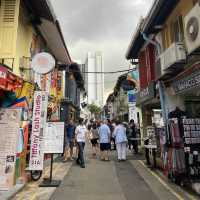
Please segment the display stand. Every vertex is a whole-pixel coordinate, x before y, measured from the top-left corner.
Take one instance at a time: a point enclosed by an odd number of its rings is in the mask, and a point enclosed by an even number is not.
[[[53,152],[51,155],[51,159],[50,172],[50,177],[46,179],[42,180],[44,181],[38,186],[41,187],[57,187],[61,184],[61,180],[52,180],[53,165],[53,154],[54,156]]]

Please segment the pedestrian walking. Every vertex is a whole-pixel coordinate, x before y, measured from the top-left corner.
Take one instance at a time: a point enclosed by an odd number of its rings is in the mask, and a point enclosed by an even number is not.
[[[116,121],[116,127],[113,134],[115,138],[115,140],[117,151],[118,161],[125,161],[126,159],[126,150],[127,142],[126,129],[122,124],[120,121]]]
[[[75,126],[73,120],[70,120],[69,123],[68,122],[65,126],[65,145],[64,156],[64,160],[62,161],[66,162],[68,159],[68,157],[71,161],[73,160],[72,155],[73,157],[73,150],[75,139]]]
[[[97,126],[95,122],[92,126],[92,127],[90,131],[90,139],[92,146],[93,157],[94,157],[98,154],[99,150],[99,147],[98,142],[99,136]]]
[[[110,129],[107,124],[107,122],[108,121],[104,120],[99,129],[99,136],[100,146],[101,156],[101,160],[108,161],[109,161],[109,153],[108,153],[110,149],[110,141],[111,133]]]
[[[133,119],[131,119],[129,123],[130,135],[129,134],[130,145],[132,144],[135,154],[138,154],[138,146],[137,135],[137,131],[135,123]]]
[[[112,123],[109,119],[108,121],[108,125],[110,129],[111,133],[111,139],[110,146],[110,150],[116,150],[116,148],[115,139],[113,135],[115,124],[116,123]],[[112,147],[113,145],[113,149]]]
[[[83,119],[80,119],[79,121],[79,125],[76,127],[75,132],[75,136],[77,144],[78,150],[78,157],[76,161],[78,165],[79,164],[82,168],[85,168],[84,153],[85,142],[86,140],[87,129],[83,122]]]

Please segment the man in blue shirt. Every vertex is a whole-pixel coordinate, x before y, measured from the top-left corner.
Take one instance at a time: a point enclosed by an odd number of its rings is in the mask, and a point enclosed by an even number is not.
[[[108,152],[110,149],[110,145],[111,131],[108,125],[107,126],[107,122],[105,119],[104,121],[101,125],[99,129],[99,136],[100,144],[101,156],[101,160],[108,161],[109,159]]]
[[[70,160],[73,160],[72,155],[73,157],[74,138],[75,140],[75,126],[73,122],[73,120],[70,120],[68,124],[65,125],[65,148],[64,157],[64,161],[67,161],[68,158],[70,158]]]

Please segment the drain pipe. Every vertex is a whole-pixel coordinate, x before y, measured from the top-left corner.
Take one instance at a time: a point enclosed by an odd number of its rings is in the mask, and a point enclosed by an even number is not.
[[[163,82],[159,80],[158,82],[158,86],[160,98],[161,105],[163,116],[164,122],[166,126],[167,137],[169,138],[169,131],[166,121],[167,123],[168,117],[167,111],[165,105],[167,105],[166,97],[164,91],[164,86]],[[147,37],[147,35],[143,32],[141,32],[142,35],[144,40],[147,42],[148,42],[155,46],[158,52],[160,51],[160,47],[158,43]]]

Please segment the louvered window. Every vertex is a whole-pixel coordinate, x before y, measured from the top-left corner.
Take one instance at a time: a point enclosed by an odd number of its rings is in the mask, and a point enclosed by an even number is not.
[[[5,0],[5,7],[3,15],[3,22],[8,23],[13,23],[15,19],[15,12],[16,0]]]

